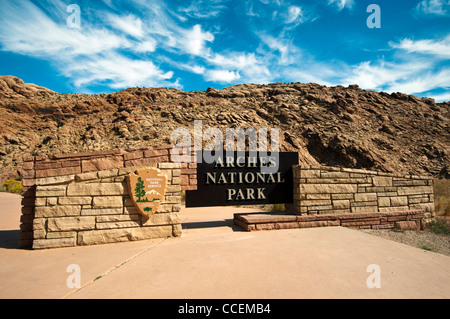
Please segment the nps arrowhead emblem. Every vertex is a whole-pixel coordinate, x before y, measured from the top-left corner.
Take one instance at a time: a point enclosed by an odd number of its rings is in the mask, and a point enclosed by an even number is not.
[[[138,170],[129,174],[127,180],[129,192],[131,199],[139,213],[147,217],[151,217],[157,210],[164,198],[167,186],[167,178],[161,174],[159,170],[155,168],[147,168]]]

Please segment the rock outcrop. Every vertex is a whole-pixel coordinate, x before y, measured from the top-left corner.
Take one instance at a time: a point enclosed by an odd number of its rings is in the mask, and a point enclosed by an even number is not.
[[[390,94],[360,89],[357,85],[329,87],[311,83],[274,83],[266,85],[248,84],[232,86],[221,90],[209,88],[205,91],[188,92],[165,88],[130,88],[116,93],[91,95],[81,94],[61,94],[33,84],[26,84],[19,78],[4,75],[0,79],[0,154],[1,180],[16,176],[25,156],[36,155],[58,154],[117,149],[131,149],[173,143],[171,136],[173,129],[185,127],[193,131],[194,120],[203,120],[203,128],[216,127],[224,130],[230,127],[280,128],[281,151],[299,151],[302,164],[319,164],[384,171],[396,173],[430,174],[436,177],[449,177],[450,165],[450,102],[437,103],[432,99],[397,93]]]

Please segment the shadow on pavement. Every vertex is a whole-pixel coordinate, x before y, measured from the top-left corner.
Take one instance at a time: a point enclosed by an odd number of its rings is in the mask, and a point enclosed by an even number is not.
[[[234,231],[243,231],[243,230],[235,225],[234,224],[233,219],[224,219],[226,220],[212,221],[206,221],[192,222],[188,222],[182,223],[182,229],[196,229],[207,228],[224,227],[228,227],[232,229]]]
[[[11,249],[18,249],[19,239],[20,230],[0,230],[0,248]]]

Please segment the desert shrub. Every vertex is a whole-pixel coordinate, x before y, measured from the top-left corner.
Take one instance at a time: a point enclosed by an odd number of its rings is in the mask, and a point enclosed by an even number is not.
[[[450,226],[447,221],[438,219],[435,219],[427,225],[427,228],[431,231],[437,234],[439,234],[450,235]]]
[[[442,180],[435,180],[434,183],[434,191],[435,205],[436,211],[438,215],[450,215],[450,179],[444,179]]]
[[[21,194],[23,189],[22,182],[18,180],[8,180],[4,182],[1,187],[1,191],[3,191],[13,193]]]
[[[285,211],[285,204],[272,204],[272,207],[271,207],[273,211]]]

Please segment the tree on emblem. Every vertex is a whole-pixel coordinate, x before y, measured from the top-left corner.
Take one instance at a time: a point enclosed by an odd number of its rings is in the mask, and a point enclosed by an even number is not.
[[[135,191],[135,195],[138,199],[137,202],[141,202],[142,197],[144,197],[146,193],[145,194],[144,183],[143,181],[139,176],[138,181],[136,184]]]

